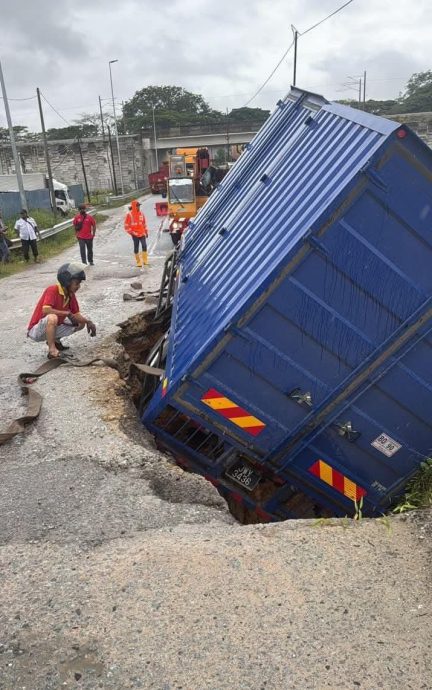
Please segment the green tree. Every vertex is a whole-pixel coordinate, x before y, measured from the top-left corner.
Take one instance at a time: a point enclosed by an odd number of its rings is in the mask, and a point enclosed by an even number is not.
[[[399,100],[399,112],[426,112],[432,110],[432,70],[428,70],[423,72],[414,73],[409,80],[404,93]]]
[[[89,127],[77,125],[72,124],[72,125],[62,128],[51,128],[47,130],[47,138],[51,140],[74,139],[78,137],[84,138],[87,137],[93,137],[97,135],[93,127]]]
[[[337,101],[342,104],[347,105],[354,108],[363,110],[367,112],[385,117],[386,116],[400,112],[399,100],[379,100],[369,99],[364,104],[359,102],[358,100],[354,100],[346,99]]]
[[[153,117],[153,107],[155,110],[155,118],[159,127],[198,123],[210,121],[217,119],[223,119],[223,115],[217,111],[212,110],[201,95],[190,92],[180,86],[149,86],[136,92],[132,99],[126,102],[123,109],[123,117],[126,132],[134,132],[152,127]]]
[[[71,125],[61,128],[52,128],[47,130],[47,138],[51,140],[58,139],[74,139],[78,137],[85,138],[90,138],[98,136],[102,134],[102,129],[100,115],[101,114],[98,113],[94,114],[83,114],[72,122]],[[113,117],[108,113],[104,113],[104,124],[109,124],[111,127],[113,123]]]
[[[28,131],[28,127],[19,125],[13,126],[16,141],[17,140],[25,140],[30,138],[34,138],[34,134],[33,134]],[[0,142],[10,142],[9,132],[8,128],[0,127]]]
[[[213,160],[213,164],[216,166],[220,166],[226,163],[227,161],[227,153],[226,148],[218,148],[214,156]]]
[[[407,113],[427,112],[432,111],[432,70],[428,70],[423,72],[415,73],[411,76],[406,85],[404,93],[398,99],[380,100],[375,100],[371,99],[367,100],[365,104],[359,104],[358,101],[350,100],[343,100],[338,102],[349,105],[355,108],[359,108],[375,114],[383,116]]]
[[[269,110],[258,108],[240,107],[242,108],[236,108],[231,110],[229,114],[229,119],[234,122],[244,122],[262,124],[266,121],[270,114]]]

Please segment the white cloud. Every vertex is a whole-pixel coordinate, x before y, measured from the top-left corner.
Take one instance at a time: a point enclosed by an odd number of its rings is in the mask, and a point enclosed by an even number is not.
[[[243,105],[264,81],[291,41],[291,23],[302,32],[337,7],[338,0],[223,0],[164,0],[163,4],[148,0],[125,0],[121,3],[110,0],[66,0],[54,3],[50,0],[20,0],[11,7],[10,0],[0,0],[2,35],[0,52],[10,97],[33,96],[37,85],[68,120],[84,111],[97,112],[98,96],[110,96],[108,60],[117,58],[119,62],[113,68],[116,96],[127,100],[137,90],[149,84],[178,84],[203,95],[212,106],[222,110]],[[418,0],[407,7],[406,0],[355,0],[351,5],[309,34],[299,38],[297,85],[321,93],[331,99],[355,96],[354,91],[340,91],[348,75],[353,76],[367,71],[368,96],[376,98],[396,97],[412,73],[428,69],[432,4],[429,0]],[[252,104],[270,108],[288,89],[292,79],[292,51],[271,81]],[[14,122],[38,129],[36,101],[11,101]],[[47,126],[61,127],[64,123],[47,108]],[[0,105],[0,127],[6,122]]]

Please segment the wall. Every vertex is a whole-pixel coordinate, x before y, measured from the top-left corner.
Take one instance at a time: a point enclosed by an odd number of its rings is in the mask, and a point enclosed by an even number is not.
[[[148,140],[138,135],[127,135],[119,137],[122,176],[125,192],[147,185],[147,176],[151,166]],[[90,191],[113,190],[111,154],[108,141],[98,137],[81,140],[81,148]],[[79,147],[76,140],[49,141],[49,151],[53,177],[69,186],[84,183]],[[17,142],[23,172],[47,172],[42,143],[38,142]],[[0,174],[14,173],[14,164],[9,144],[1,144],[0,149]],[[119,193],[120,193],[120,178],[116,142],[114,138],[112,139],[114,163]]]

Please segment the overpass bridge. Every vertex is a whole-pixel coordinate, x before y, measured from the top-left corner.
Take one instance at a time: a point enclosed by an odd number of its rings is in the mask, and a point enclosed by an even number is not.
[[[224,148],[228,149],[233,146],[237,146],[249,143],[261,127],[263,123],[227,123],[226,122],[202,125],[194,125],[165,128],[156,128],[156,141],[153,130],[149,129],[141,132],[150,142],[150,148],[154,153],[157,148],[159,160],[166,154],[177,148],[192,147],[208,147],[214,156],[217,149]]]

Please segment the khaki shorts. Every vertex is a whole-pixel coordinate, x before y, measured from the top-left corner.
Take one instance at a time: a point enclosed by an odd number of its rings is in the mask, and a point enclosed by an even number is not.
[[[47,317],[45,317],[32,327],[28,333],[28,335],[33,341],[38,342],[46,341],[46,335]],[[67,317],[66,317],[65,321],[61,324],[57,326],[55,336],[56,340],[73,335],[80,328],[77,326],[73,326]]]

